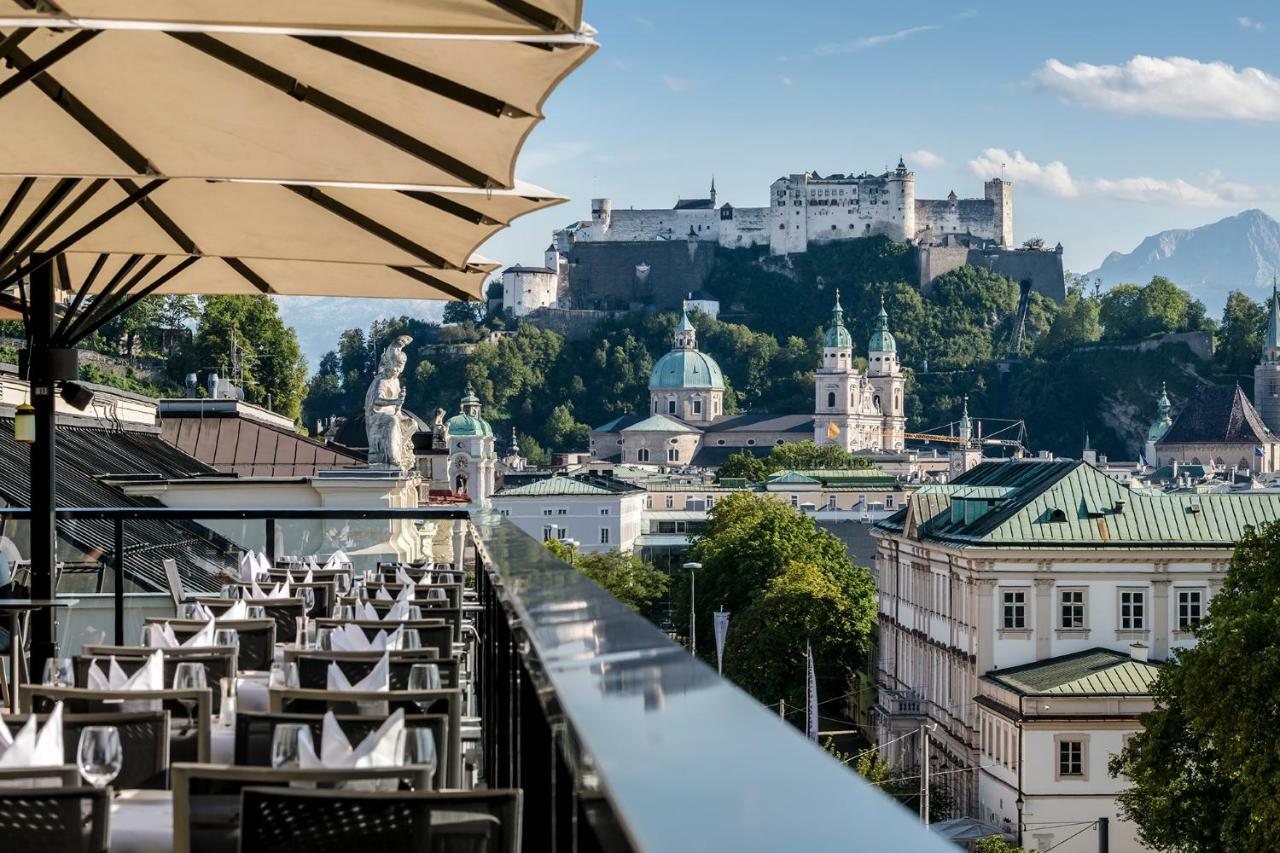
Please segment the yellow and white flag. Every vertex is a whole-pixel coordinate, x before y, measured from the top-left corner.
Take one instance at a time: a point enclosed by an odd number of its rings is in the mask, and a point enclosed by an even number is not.
[[[829,422],[826,432],[826,436],[828,440],[833,442],[839,438],[840,432],[839,426],[834,422]]]

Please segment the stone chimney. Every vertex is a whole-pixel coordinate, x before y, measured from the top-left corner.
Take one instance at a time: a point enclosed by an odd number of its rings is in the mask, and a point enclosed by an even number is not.
[[[1133,661],[1145,663],[1148,662],[1148,657],[1149,649],[1147,645],[1142,643],[1134,643],[1130,645],[1130,656]]]

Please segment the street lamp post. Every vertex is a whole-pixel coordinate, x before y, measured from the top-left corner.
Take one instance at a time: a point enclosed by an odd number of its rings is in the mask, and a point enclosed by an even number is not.
[[[691,652],[696,658],[696,592],[695,571],[702,569],[702,564],[694,562],[683,563],[683,568],[689,572],[690,580],[690,593],[691,597],[690,606],[690,636]]]

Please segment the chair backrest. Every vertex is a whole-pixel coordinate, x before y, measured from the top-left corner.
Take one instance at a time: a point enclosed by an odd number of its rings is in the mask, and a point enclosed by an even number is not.
[[[518,853],[522,805],[520,790],[473,792],[400,792],[313,791],[255,786],[243,788],[241,810],[243,850],[342,850],[368,843],[383,851],[473,851],[477,853]]]
[[[381,658],[383,653],[373,652],[348,652],[300,651],[292,656],[299,668],[299,687],[325,689],[328,683],[328,668],[331,663],[336,663],[351,684],[368,675]],[[442,687],[449,688],[459,686],[459,662],[455,659],[447,659],[436,657],[434,649],[418,649],[405,652],[389,652],[389,678],[391,690],[407,690],[410,671],[413,665],[421,663],[433,663],[439,668]]]
[[[109,793],[107,789],[69,787],[53,789],[7,789],[0,792],[0,833],[5,849],[19,851],[61,851],[91,853],[103,853],[108,849],[109,833]]]
[[[402,626],[407,630],[417,630],[421,648],[435,649],[440,658],[451,658],[453,653],[454,627],[443,620],[434,619],[406,620],[402,622],[389,622],[366,620],[353,620],[321,619],[316,620],[317,626],[335,628],[343,624],[353,624],[362,629],[368,639],[373,639],[380,630],[389,633],[398,626]]]
[[[74,787],[80,784],[80,776],[77,764],[73,762],[68,764],[37,767],[22,767],[0,768],[0,791],[15,787],[29,788],[34,787],[51,787],[55,788]]]
[[[266,671],[270,669],[276,640],[276,621],[271,618],[250,620],[229,620],[216,622],[217,629],[231,629],[237,631],[238,651],[237,663],[240,670]],[[146,624],[169,624],[179,641],[193,635],[206,625],[207,621],[178,619],[146,618]],[[288,636],[292,636],[292,625]]]
[[[358,781],[404,780],[420,785],[425,768],[414,766],[301,770],[202,764],[176,763],[171,768],[173,795],[173,849],[175,853],[235,853],[242,848],[247,851],[262,849],[251,845],[240,848],[240,791],[246,787],[286,787],[295,782],[325,788],[332,788]],[[343,796],[355,793],[344,789]]]
[[[63,701],[66,714],[131,713],[143,703],[157,703],[182,725],[171,726],[169,732],[169,756],[176,761],[192,755],[198,760],[207,760],[212,719],[212,693],[217,688],[168,689],[143,691],[97,690],[37,685],[23,687],[21,698],[24,712],[50,713],[57,702]],[[188,718],[189,706],[191,725],[185,725]]]
[[[310,726],[314,743],[320,745],[324,716],[319,714],[271,713],[241,711],[236,713],[235,730],[234,763],[239,766],[270,767],[272,740],[276,726],[286,723],[302,723]],[[430,714],[409,714],[404,717],[406,728],[426,728],[431,731],[437,747],[437,765],[432,787],[446,787],[448,751],[448,715]],[[379,716],[335,715],[335,719],[353,745],[357,744],[382,725],[385,719]]]
[[[116,789],[166,789],[168,784],[170,714],[165,710],[154,711],[63,714],[63,729],[64,761],[73,766],[77,763],[79,738],[83,729],[89,726],[114,726],[119,733],[123,754],[122,768],[112,784]],[[4,716],[4,721],[12,730],[28,721],[30,714]],[[46,715],[40,715],[41,724],[46,719]]]
[[[361,704],[384,703],[388,712],[402,707],[407,714],[438,714],[443,710],[448,717],[447,744],[436,744],[440,750],[449,749],[449,764],[448,787],[461,787],[461,718],[462,694],[459,688],[414,691],[404,690],[382,691],[334,691],[298,688],[269,688],[269,709],[271,713],[321,714],[333,709],[335,714],[358,714],[357,708]]]
[[[221,679],[233,677],[237,671],[237,650],[235,646],[163,649],[165,684],[172,685],[177,666],[181,663],[199,663],[203,665],[206,675],[206,683],[211,687],[218,685]],[[99,660],[100,668],[106,666],[106,658],[115,657],[124,672],[130,675],[143,665],[155,650],[128,646],[104,646],[88,645],[82,647],[82,653],[72,657],[76,686],[88,687],[88,670],[94,660]],[[213,712],[219,714],[221,697],[220,692],[215,690]]]
[[[181,614],[181,606],[186,599],[181,577],[178,571],[176,560],[167,557],[162,562],[169,591],[175,605],[175,613]]]

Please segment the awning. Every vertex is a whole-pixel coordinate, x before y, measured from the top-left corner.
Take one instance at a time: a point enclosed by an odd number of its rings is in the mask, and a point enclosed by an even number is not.
[[[26,10],[15,0],[0,0],[0,127],[0,164],[6,173],[33,175],[121,175],[512,188],[516,156],[553,88],[596,49],[589,31],[581,29],[581,3],[465,0],[362,0],[358,3],[329,0],[196,2],[192,0],[94,0],[63,4],[65,17]]]

